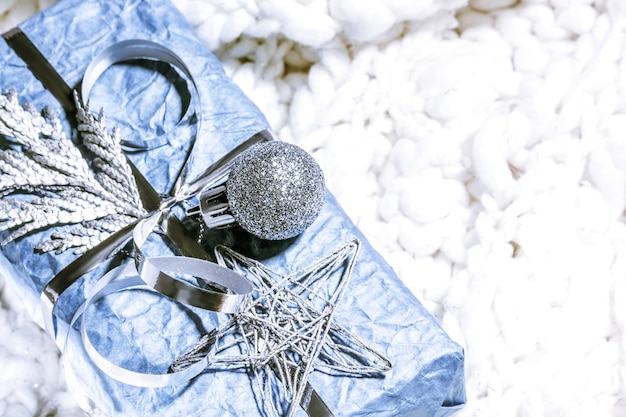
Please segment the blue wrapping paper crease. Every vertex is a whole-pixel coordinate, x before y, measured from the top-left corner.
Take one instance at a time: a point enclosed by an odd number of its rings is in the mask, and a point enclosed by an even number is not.
[[[288,275],[308,266],[343,243],[358,237],[363,245],[345,297],[336,309],[335,320],[391,361],[394,367],[380,378],[358,378],[314,372],[308,380],[336,415],[419,416],[446,416],[461,408],[465,401],[462,348],[451,340],[350,221],[332,196],[327,192],[324,209],[314,224],[305,233],[281,248],[264,252],[261,261],[275,271]],[[168,1],[110,0],[63,0],[19,26],[71,88],[78,86],[89,62],[107,46],[126,39],[150,39],[175,51],[187,64],[197,83],[202,103],[202,129],[198,134],[192,177],[252,135],[269,127],[263,115],[225,75],[219,61],[203,47],[179,12]],[[208,370],[186,384],[164,388],[144,388],[127,385],[108,377],[91,363],[77,334],[72,332],[64,352],[69,384],[82,407],[111,416],[242,416],[263,415],[255,383],[246,371]],[[179,89],[152,63],[133,62],[112,67],[101,77],[91,95],[91,110],[104,109],[109,129],[118,124],[124,137],[133,141],[150,140],[167,135],[168,144],[154,149],[129,152],[129,156],[158,192],[169,192],[188,151],[193,133],[176,125],[182,107]],[[111,295],[98,304],[87,320],[90,337],[100,352],[114,362],[135,370],[164,372],[174,359],[192,346],[226,316],[183,306],[150,292],[132,290]],[[35,321],[42,325],[39,294],[53,276],[77,257],[69,251],[59,255],[34,253],[33,247],[54,231],[48,229],[4,246],[0,258],[0,270],[21,297]],[[0,75],[1,89],[16,88],[21,102],[32,102],[38,109],[48,105],[63,117],[63,109],[32,75],[23,62],[2,42],[3,71]],[[100,265],[63,294],[54,313],[67,322],[99,277],[116,264],[129,261],[120,256]],[[237,235],[220,232],[209,238],[237,246]],[[70,132],[71,122],[64,123],[68,135],[77,136]]]

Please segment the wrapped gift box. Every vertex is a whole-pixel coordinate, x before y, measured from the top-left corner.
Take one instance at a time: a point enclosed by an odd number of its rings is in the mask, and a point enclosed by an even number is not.
[[[338,305],[333,319],[391,361],[392,369],[376,377],[354,377],[314,371],[308,380],[335,415],[424,416],[447,416],[464,404],[463,351],[446,334],[362,236],[328,192],[323,210],[315,223],[298,237],[281,243],[262,242],[235,230],[210,232],[204,238],[208,248],[221,242],[260,260],[264,265],[280,274],[291,274],[313,263],[344,242],[359,239],[363,244],[345,296]],[[195,80],[201,100],[201,129],[197,136],[192,176],[199,173],[252,135],[269,127],[261,112],[225,75],[219,61],[203,47],[175,6],[164,0],[64,0],[19,25],[19,31],[6,35],[11,45],[0,41],[3,66],[0,81],[2,90],[16,88],[21,102],[30,102],[39,109],[48,106],[59,115],[68,136],[76,137],[76,123],[71,111],[71,103],[54,96],[33,74],[44,78],[48,67],[33,63],[21,33],[70,88],[78,88],[89,62],[110,45],[129,39],[148,39],[171,49],[184,61]],[[91,109],[104,109],[109,127],[117,124],[128,143],[147,143],[146,149],[129,146],[127,155],[158,192],[169,192],[190,148],[194,132],[176,124],[185,104],[185,89],[180,87],[180,74],[162,62],[137,60],[111,67],[99,79],[90,96]],[[247,370],[207,370],[188,383],[161,388],[145,388],[129,385],[105,375],[88,357],[77,333],[71,333],[64,350],[69,384],[81,405],[95,415],[130,416],[263,415],[256,386]],[[98,304],[98,312],[89,317],[90,336],[97,348],[116,361],[135,369],[162,369],[193,345],[221,319],[218,314],[182,306],[165,297],[135,290],[114,294],[108,302]],[[34,246],[55,230],[45,230],[2,246],[0,270],[24,301],[34,320],[43,325],[43,313],[39,301],[42,288],[61,270],[78,257],[70,251],[59,254],[35,252]],[[62,294],[55,311],[60,323],[67,323],[99,278],[115,265],[132,261],[122,254],[103,262]],[[149,146],[165,139],[163,146]],[[306,415],[302,409],[295,415]]]

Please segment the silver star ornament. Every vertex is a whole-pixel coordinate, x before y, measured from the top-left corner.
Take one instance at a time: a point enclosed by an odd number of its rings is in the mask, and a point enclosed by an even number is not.
[[[377,376],[392,368],[391,363],[333,319],[338,304],[345,293],[358,256],[360,241],[352,240],[295,274],[286,276],[274,272],[261,263],[222,246],[216,247],[216,255],[219,263],[245,276],[256,286],[255,294],[240,312],[203,337],[195,347],[177,359],[171,369],[179,370],[208,356],[209,369],[247,368],[255,377],[265,412],[271,416],[292,416],[299,405],[307,410],[312,396],[321,408],[326,406],[308,382],[309,375],[316,370],[334,375],[357,376]],[[329,410],[325,415],[332,415]]]

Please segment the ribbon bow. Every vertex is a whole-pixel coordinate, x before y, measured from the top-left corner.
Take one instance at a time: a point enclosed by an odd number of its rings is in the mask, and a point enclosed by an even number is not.
[[[142,203],[149,215],[124,227],[78,258],[58,273],[44,288],[41,295],[44,326],[62,350],[68,336],[62,332],[53,310],[61,294],[82,276],[96,267],[113,255],[132,238],[135,250],[135,270],[144,285],[185,304],[217,312],[236,313],[252,289],[251,285],[239,275],[208,261],[209,257],[205,251],[187,231],[179,219],[169,212],[175,205],[196,196],[201,190],[223,182],[228,176],[229,168],[236,156],[254,144],[275,139],[271,132],[266,130],[256,134],[231,151],[193,180],[188,180],[189,169],[193,163],[193,146],[170,193],[166,195],[159,195],[129,160],[139,191]],[[160,60],[175,66],[189,79],[191,99],[179,123],[186,119],[199,132],[200,118],[196,115],[200,108],[199,96],[193,77],[184,62],[175,53],[161,45],[147,40],[129,40],[112,45],[97,56],[87,68],[82,85],[82,102],[86,101],[93,86],[101,74],[113,64],[131,59],[144,58]],[[157,229],[164,233],[184,256],[173,257],[166,262],[162,259],[142,256],[142,246],[152,232]],[[213,290],[199,287],[177,279],[169,272],[180,272],[194,275],[210,287],[211,283],[217,283],[227,291]],[[160,146],[163,142],[157,141],[153,145]],[[84,312],[85,304],[79,310]],[[101,279],[100,285],[106,281]]]
[[[42,290],[41,301],[45,328],[63,351],[68,333],[93,302],[115,292],[139,287],[160,293],[184,304],[212,311],[234,314],[230,326],[253,313],[259,301],[251,301],[250,294],[255,290],[251,282],[233,268],[211,262],[203,247],[191,236],[178,218],[170,212],[173,207],[224,181],[228,176],[231,164],[240,153],[258,143],[276,139],[269,130],[265,130],[256,134],[231,151],[193,180],[187,179],[194,158],[193,146],[169,194],[159,195],[129,160],[147,216],[123,228],[81,256],[57,274]],[[264,370],[267,375],[269,368],[284,382],[293,380],[289,373],[299,374],[297,387],[290,397],[313,417],[331,417],[332,413],[306,380],[313,367],[312,363],[323,352],[330,368],[360,375],[387,371],[392,365],[387,360],[331,321],[335,304],[345,290],[358,248],[358,242],[353,242],[333,255],[338,261],[329,260],[332,266],[349,258],[349,269],[337,289],[337,294],[318,312],[308,299],[299,300],[302,289],[291,289],[289,301],[296,305],[303,304],[303,311],[312,317],[318,315],[324,320],[310,319],[303,321],[304,330],[315,326],[317,342],[310,345],[311,353],[306,355],[307,369],[271,367]],[[179,122],[185,121],[195,125],[196,135],[199,130],[200,119],[197,115],[200,105],[197,88],[189,69],[176,54],[159,44],[144,40],[129,40],[112,45],[95,58],[87,68],[82,84],[82,102],[87,99],[93,86],[101,74],[113,64],[130,59],[145,58],[160,60],[176,67],[186,76],[189,82],[191,99]],[[185,362],[185,356],[165,374],[142,373],[129,370],[112,363],[99,353],[87,336],[84,317],[81,324],[81,337],[86,351],[97,367],[113,378],[132,385],[148,387],[159,387],[186,382],[203,371],[212,362],[208,358],[209,353],[199,354],[193,350],[193,360]],[[53,311],[60,295],[85,274],[105,261],[130,240],[133,240],[135,262],[116,267],[99,279],[84,303],[78,308],[64,333]],[[148,237],[156,229],[169,238],[183,256],[145,257],[142,248]],[[350,368],[344,358],[354,354],[354,349],[341,347],[341,341],[348,341],[363,352],[363,362],[375,363],[356,370]],[[281,344],[287,342],[292,346],[301,345],[311,336],[286,335],[275,327],[269,342]],[[264,360],[269,363],[285,354],[285,348],[266,354]],[[177,274],[192,276],[199,282],[198,286],[176,278]],[[272,284],[268,287],[259,282],[266,292],[284,286]],[[295,280],[287,280],[285,288],[301,285]],[[161,141],[155,141],[153,145],[160,146]],[[213,332],[208,338],[221,334]],[[298,352],[293,358],[302,357]],[[289,414],[294,413],[291,405]]]

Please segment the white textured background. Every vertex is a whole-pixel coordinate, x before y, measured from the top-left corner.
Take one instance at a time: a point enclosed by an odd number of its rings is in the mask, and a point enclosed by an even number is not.
[[[468,406],[456,416],[610,416],[626,416],[625,384],[626,266],[626,228],[623,215],[626,193],[626,0],[445,0],[177,0],[177,4],[209,48],[217,53],[236,83],[259,105],[281,137],[310,151],[325,169],[329,187],[365,234],[454,339],[465,347]],[[62,370],[53,343],[25,316],[18,301],[8,291],[0,292],[0,416],[81,416],[65,389]],[[2,32],[47,5],[49,1],[0,1]]]

